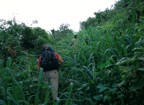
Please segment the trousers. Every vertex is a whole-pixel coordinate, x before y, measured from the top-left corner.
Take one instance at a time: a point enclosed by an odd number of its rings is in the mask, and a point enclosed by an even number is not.
[[[53,70],[49,71],[46,71],[42,74],[44,74],[45,81],[49,83],[49,81],[51,86],[52,92],[52,98],[55,100],[58,96],[58,78],[59,80],[58,74],[58,70]]]

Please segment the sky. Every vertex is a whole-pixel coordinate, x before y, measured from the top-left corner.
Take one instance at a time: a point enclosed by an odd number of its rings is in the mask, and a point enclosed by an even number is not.
[[[23,22],[26,24],[26,25],[35,27],[38,26],[48,31],[52,30],[53,29],[58,30],[61,24],[70,24],[69,29],[71,29],[76,32],[79,31],[80,26],[80,22],[85,21],[90,17],[94,17],[94,12],[103,11],[107,8],[111,8],[113,4],[115,4],[117,0],[0,0],[0,19],[4,19],[6,20],[13,19],[15,16],[16,21]],[[34,20],[37,20],[39,22],[36,24],[32,24]]]

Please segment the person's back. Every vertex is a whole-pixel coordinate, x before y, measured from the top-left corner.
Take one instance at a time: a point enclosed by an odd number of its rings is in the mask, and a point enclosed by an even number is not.
[[[60,63],[59,63],[57,58],[56,57],[55,52],[53,52],[50,48],[46,48],[42,53],[41,58],[41,64],[40,64],[44,71],[54,70],[55,69],[59,69]]]
[[[43,73],[46,81],[49,82],[49,80],[52,87],[52,96],[54,100],[57,98],[58,94],[58,68],[60,67],[55,67],[57,66],[53,64],[57,64],[56,63],[52,61],[56,60],[59,62],[56,62],[60,64],[63,62],[63,61],[60,56],[49,47],[46,45],[44,46],[43,46],[41,54],[38,61],[38,70],[40,70],[40,68],[43,68],[44,73],[43,71]]]

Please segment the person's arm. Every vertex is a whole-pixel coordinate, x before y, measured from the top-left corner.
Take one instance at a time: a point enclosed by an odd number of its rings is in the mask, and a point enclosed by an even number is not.
[[[54,52],[54,53],[56,57],[60,63],[60,64],[64,62],[64,60],[57,54],[59,53]]]
[[[38,72],[40,70],[40,66],[41,60],[41,55],[38,60]]]

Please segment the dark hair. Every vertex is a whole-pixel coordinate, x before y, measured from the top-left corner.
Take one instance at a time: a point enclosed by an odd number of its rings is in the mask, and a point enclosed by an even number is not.
[[[41,51],[41,53],[46,50],[54,51],[52,48],[47,45],[43,45]]]

